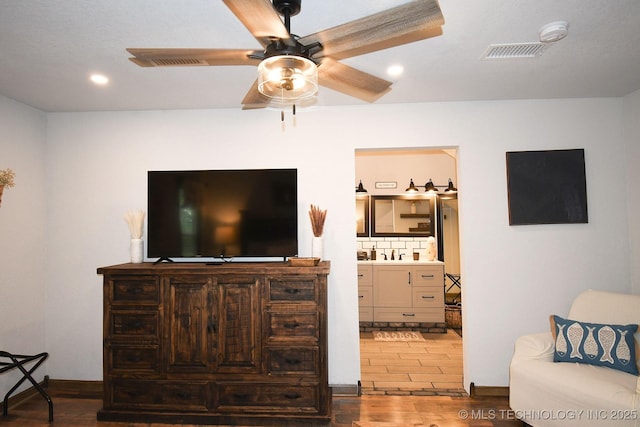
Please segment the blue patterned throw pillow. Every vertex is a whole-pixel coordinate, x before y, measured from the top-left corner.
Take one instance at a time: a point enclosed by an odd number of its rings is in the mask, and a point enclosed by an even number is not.
[[[609,367],[635,375],[639,373],[636,364],[636,352],[634,334],[638,330],[638,325],[609,325],[581,322],[563,318],[553,315],[555,343],[554,362],[576,362]]]

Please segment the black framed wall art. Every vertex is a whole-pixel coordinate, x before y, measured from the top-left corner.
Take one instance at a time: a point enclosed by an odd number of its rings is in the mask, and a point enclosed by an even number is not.
[[[506,159],[509,217],[509,225],[553,224],[588,223],[585,163],[584,149],[568,149],[563,150],[529,151],[507,152]]]

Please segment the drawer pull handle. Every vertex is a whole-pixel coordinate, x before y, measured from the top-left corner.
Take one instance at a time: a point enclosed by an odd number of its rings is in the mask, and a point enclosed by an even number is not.
[[[297,359],[285,359],[286,363],[290,365],[298,365],[302,363],[301,360]]]
[[[142,327],[143,325],[142,321],[138,320],[136,321],[131,322],[127,325],[128,327],[128,329],[138,329]]]
[[[364,277],[364,274],[358,274],[358,277]]]
[[[432,273],[431,275],[421,275],[422,278],[429,279],[433,279],[435,277]]]
[[[423,294],[422,299],[433,299],[436,297],[434,296],[430,296],[424,295]]]
[[[285,323],[284,326],[285,328],[290,329],[294,329],[300,326],[300,324],[296,322],[292,322],[294,323]]]
[[[403,313],[402,315],[406,317],[415,317],[415,313]]]
[[[186,400],[191,399],[191,397],[192,397],[190,393],[182,392],[177,392],[175,396],[181,399]]]
[[[131,363],[134,363],[139,362],[143,359],[139,356],[137,355],[133,355],[128,357],[127,356],[126,360]]]
[[[288,393],[284,394],[284,397],[291,400],[297,399],[301,398],[301,395],[298,393]]]
[[[139,287],[134,287],[136,288],[131,288],[129,291],[129,293],[134,294],[139,294],[143,292],[144,291],[143,289]]]
[[[235,393],[233,394],[234,398],[235,398],[239,400],[246,400],[250,397],[249,396],[248,394]]]
[[[364,295],[360,295],[358,296],[360,299],[364,298]]]
[[[298,294],[300,291],[300,289],[296,288],[287,288],[285,291],[286,293],[296,295],[294,294]]]

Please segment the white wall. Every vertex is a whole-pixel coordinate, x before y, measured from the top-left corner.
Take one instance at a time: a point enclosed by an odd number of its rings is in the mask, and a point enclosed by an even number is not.
[[[622,99],[569,100],[449,103],[358,106],[316,110],[299,114],[295,127],[288,116],[285,132],[281,130],[278,112],[229,110],[78,113],[47,114],[47,227],[46,288],[46,348],[52,355],[47,370],[53,379],[101,380],[102,309],[101,278],[96,275],[96,267],[128,261],[128,231],[122,217],[128,209],[146,208],[146,170],[153,169],[296,167],[299,171],[299,215],[304,218],[311,202],[328,211],[324,255],[333,262],[329,288],[329,343],[330,383],[353,384],[359,379],[359,360],[355,239],[353,234],[355,165],[354,149],[362,148],[458,146],[460,223],[465,306],[464,319],[465,382],[493,386],[508,385],[508,364],[517,335],[545,330],[549,313],[565,313],[571,300],[581,289],[594,288],[631,291],[626,193],[611,194],[614,183],[625,182]],[[505,154],[506,150],[555,149],[584,147],[586,156],[589,224],[509,227],[507,216]],[[306,220],[299,225],[301,255],[310,255],[311,229]],[[14,271],[31,271],[35,259],[42,264],[41,252],[31,259],[21,258],[7,265]],[[3,201],[0,220],[6,228],[6,207]],[[36,323],[43,324],[42,314],[32,313]],[[5,203],[11,204],[15,189],[10,189]],[[31,124],[37,130],[43,121]]]
[[[631,266],[631,279],[633,292],[640,295],[640,222],[638,218],[637,212],[640,212],[640,191],[637,189],[640,182],[640,169],[638,165],[640,162],[640,89],[624,98],[624,132],[626,167],[628,175],[628,179],[625,186],[620,185],[615,188],[625,188],[627,192],[629,202],[628,206],[629,218],[629,231]]]
[[[16,173],[15,188],[5,188],[0,209],[0,350],[21,354],[36,354],[46,350],[45,337],[45,309],[47,277],[45,273],[46,253],[46,210],[44,185],[45,177],[45,143],[46,115],[41,112],[0,96],[0,170],[10,168]],[[16,370],[0,376],[0,396],[4,395],[21,376]],[[36,378],[41,380],[46,370],[44,366],[36,372]]]

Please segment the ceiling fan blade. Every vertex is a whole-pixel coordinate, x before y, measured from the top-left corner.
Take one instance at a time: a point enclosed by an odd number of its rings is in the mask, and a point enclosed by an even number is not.
[[[274,37],[286,40],[292,39],[278,14],[269,0],[223,0],[226,5],[259,42],[264,48],[272,41]]]
[[[324,47],[315,57],[323,57],[330,56],[336,59],[342,59],[417,41],[442,34],[441,27],[445,22],[437,0],[418,0],[366,17],[303,37],[299,41],[305,46],[319,41]]]
[[[249,55],[263,55],[261,51],[237,49],[203,49],[181,48],[160,48],[156,49],[138,48],[127,48],[127,51],[135,57],[129,59],[140,66],[144,67],[167,66],[205,66],[228,65],[258,65],[262,59],[257,58],[253,58]]]
[[[264,108],[268,106],[270,102],[269,98],[261,94],[258,90],[258,80],[256,79],[242,101],[243,106],[242,110],[253,109]]]
[[[321,64],[318,68],[318,81],[320,85],[324,86],[368,102],[373,102],[391,90],[392,83],[328,58],[324,58]]]
[[[205,66],[228,65],[258,65],[261,59],[251,58],[250,55],[262,55],[261,51],[234,49],[214,49],[164,48],[153,49],[137,48],[127,48],[127,51],[134,56],[130,60],[140,66],[145,67],[170,66]]]

